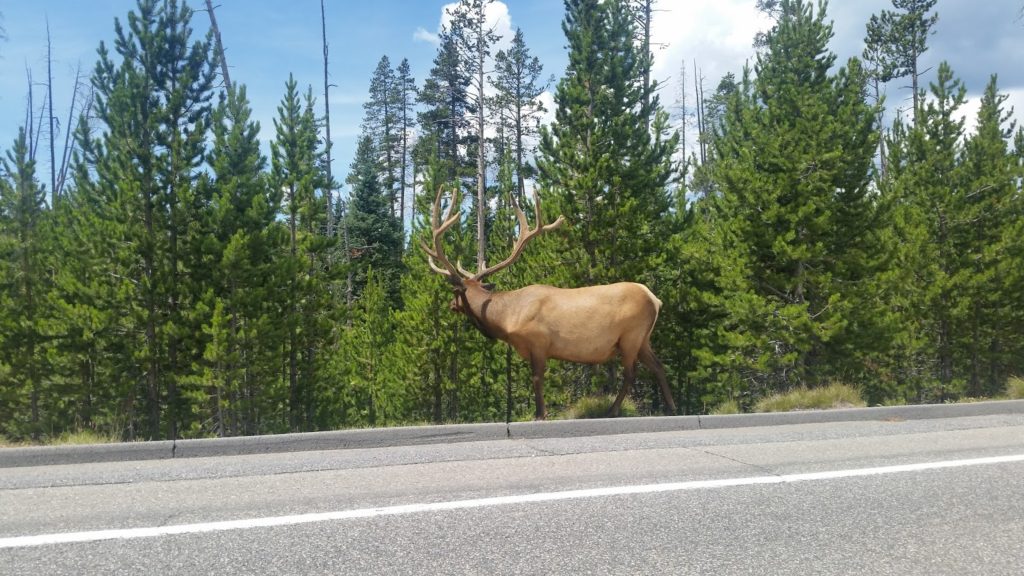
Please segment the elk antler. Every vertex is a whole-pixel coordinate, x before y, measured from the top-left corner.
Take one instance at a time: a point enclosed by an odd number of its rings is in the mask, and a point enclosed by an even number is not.
[[[540,201],[534,189],[533,194],[536,228],[530,229],[528,219],[513,197],[512,202],[519,224],[519,235],[508,258],[495,265],[484,269],[474,274],[462,268],[461,264],[453,265],[445,255],[442,246],[442,235],[461,218],[461,211],[456,209],[459,204],[459,190],[455,190],[449,205],[442,220],[439,216],[441,200],[443,195],[443,188],[439,188],[431,212],[432,248],[421,240],[421,247],[428,256],[428,262],[432,270],[447,277],[453,284],[461,284],[464,279],[480,280],[487,276],[505,268],[517,260],[525,247],[533,238],[545,232],[560,227],[564,222],[564,216],[560,216],[551,224],[543,224]],[[435,260],[440,262],[443,267],[437,265]]]
[[[474,280],[480,280],[487,276],[505,268],[517,260],[525,247],[532,239],[547,231],[560,227],[564,222],[564,216],[560,215],[555,221],[549,224],[543,224],[540,201],[534,189],[533,194],[536,228],[531,230],[526,216],[512,195],[512,204],[515,210],[519,225],[519,235],[513,247],[511,254],[504,260],[495,265],[479,271],[475,274],[471,274],[460,267],[458,271]]]
[[[456,266],[453,266],[444,253],[442,246],[442,235],[461,218],[461,210],[454,210],[459,204],[459,192],[456,188],[444,216],[443,224],[439,217],[440,206],[443,193],[443,187],[439,187],[431,212],[431,225],[433,250],[425,242],[421,241],[421,247],[428,256],[428,262],[432,270],[447,277],[450,281],[460,283],[463,278]],[[434,260],[440,261],[444,268],[439,267]]]

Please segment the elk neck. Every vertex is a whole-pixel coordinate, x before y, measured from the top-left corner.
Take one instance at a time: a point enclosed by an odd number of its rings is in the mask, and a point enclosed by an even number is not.
[[[489,291],[482,283],[474,281],[465,283],[465,290],[459,292],[458,298],[462,300],[462,311],[476,328],[489,339],[503,339],[506,334],[501,322],[503,308],[498,297],[502,293]]]

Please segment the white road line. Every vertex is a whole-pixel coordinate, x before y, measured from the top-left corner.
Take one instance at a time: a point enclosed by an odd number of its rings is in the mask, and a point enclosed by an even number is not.
[[[639,485],[528,494],[433,503],[428,503],[260,518],[165,526],[62,533],[0,538],[0,549],[119,539],[129,539],[291,525],[451,510],[624,495],[710,489],[767,484],[793,483],[924,471],[951,468],[1020,462],[1024,462],[1024,454],[991,457],[807,473]]]

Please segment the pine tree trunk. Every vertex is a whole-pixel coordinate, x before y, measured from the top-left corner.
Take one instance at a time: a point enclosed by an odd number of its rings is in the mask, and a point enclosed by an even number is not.
[[[298,297],[298,286],[297,279],[293,273],[291,280],[291,288],[289,297],[291,300],[289,321],[288,366],[290,425],[293,431],[298,432],[301,422],[302,406],[298,380],[298,360],[297,356],[298,340],[297,334],[298,308],[296,301]],[[297,257],[297,238],[295,206],[290,211],[289,227],[290,231],[290,253],[294,262]],[[295,203],[295,186],[291,187],[291,202]]]
[[[484,120],[484,97],[483,93],[484,79],[483,44],[481,39],[478,43],[481,51],[478,72],[478,77],[480,92],[479,97],[477,123],[478,138],[477,179],[477,227],[478,245],[477,260],[478,270],[483,270],[486,266],[486,249],[487,243],[485,229],[486,209],[485,184],[485,156],[486,152],[485,145]]]

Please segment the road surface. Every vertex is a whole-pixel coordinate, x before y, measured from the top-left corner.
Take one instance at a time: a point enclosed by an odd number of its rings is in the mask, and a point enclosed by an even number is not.
[[[1024,569],[1024,414],[1008,414],[928,420],[849,422],[521,440],[506,440],[164,460],[0,468],[0,574],[246,574],[825,574],[1020,575]]]

